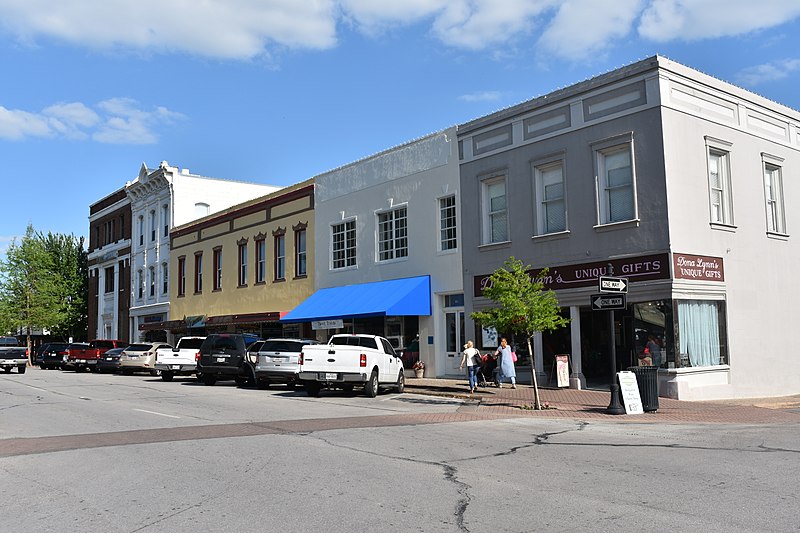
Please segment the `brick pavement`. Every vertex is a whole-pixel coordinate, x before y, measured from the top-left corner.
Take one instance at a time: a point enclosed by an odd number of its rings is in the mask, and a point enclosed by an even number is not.
[[[649,412],[639,415],[612,415],[605,412],[611,398],[608,391],[540,388],[540,400],[543,405],[549,405],[550,409],[536,411],[529,408],[533,405],[533,388],[528,385],[519,385],[514,390],[507,384],[501,389],[491,387],[481,388],[470,396],[466,379],[422,379],[407,379],[406,392],[461,398],[477,406],[476,412],[487,415],[526,416],[542,418],[602,419],[623,422],[676,423],[765,424],[783,424],[800,423],[800,395],[785,398],[694,402],[659,398],[659,409],[655,412]]]

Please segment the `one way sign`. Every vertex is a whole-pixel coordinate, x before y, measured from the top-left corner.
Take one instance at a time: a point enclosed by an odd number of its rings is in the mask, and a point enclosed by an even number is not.
[[[617,293],[628,293],[628,278],[623,278],[615,277],[601,276],[599,279],[599,288],[600,292]]]
[[[601,310],[626,309],[626,298],[624,294],[618,295],[597,294],[591,296],[591,306],[593,310]]]

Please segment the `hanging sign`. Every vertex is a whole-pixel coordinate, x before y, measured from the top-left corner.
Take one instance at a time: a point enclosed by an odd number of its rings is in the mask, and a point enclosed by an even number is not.
[[[337,329],[343,328],[343,319],[332,319],[330,320],[326,320],[312,321],[312,330]]]

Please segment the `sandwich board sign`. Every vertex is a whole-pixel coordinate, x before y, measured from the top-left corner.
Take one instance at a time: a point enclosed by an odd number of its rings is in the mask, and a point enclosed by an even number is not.
[[[628,371],[620,371],[617,374],[624,406],[626,414],[644,414],[643,408],[635,373]]]

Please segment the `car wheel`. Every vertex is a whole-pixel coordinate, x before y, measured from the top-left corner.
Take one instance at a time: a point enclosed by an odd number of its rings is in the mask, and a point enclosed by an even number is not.
[[[195,372],[195,376],[197,380],[202,382],[203,380],[203,373],[201,372]]]
[[[399,373],[398,378],[396,385],[396,392],[401,395],[404,391],[405,385],[405,380],[404,371],[401,369]]]
[[[18,366],[18,373],[23,374],[26,372],[26,366],[24,365],[20,365],[22,366]]]
[[[79,366],[75,368],[76,372],[81,373],[85,371],[85,367],[81,366]]]
[[[270,383],[268,380],[264,379],[265,380],[258,380],[256,381],[256,385],[257,389],[262,390],[268,389],[270,385]]]
[[[209,375],[203,374],[202,376],[202,380],[205,385],[209,386],[213,386],[216,382],[217,381],[215,376],[213,375]]]
[[[174,374],[171,372],[166,371],[162,371],[161,374],[161,379],[166,382],[169,382],[173,380]]]
[[[39,369],[46,370],[49,368],[47,365],[41,364]]]
[[[12,367],[4,367],[4,369],[3,369],[5,373],[10,373],[12,369]]]
[[[90,368],[90,372],[93,373],[99,373],[99,367],[95,366],[91,366]]]
[[[319,397],[321,389],[321,384],[317,382],[307,382],[303,385],[308,396],[313,397]]]
[[[377,396],[379,384],[378,379],[378,371],[373,371],[368,381],[365,386],[365,393],[368,397],[373,398]]]

